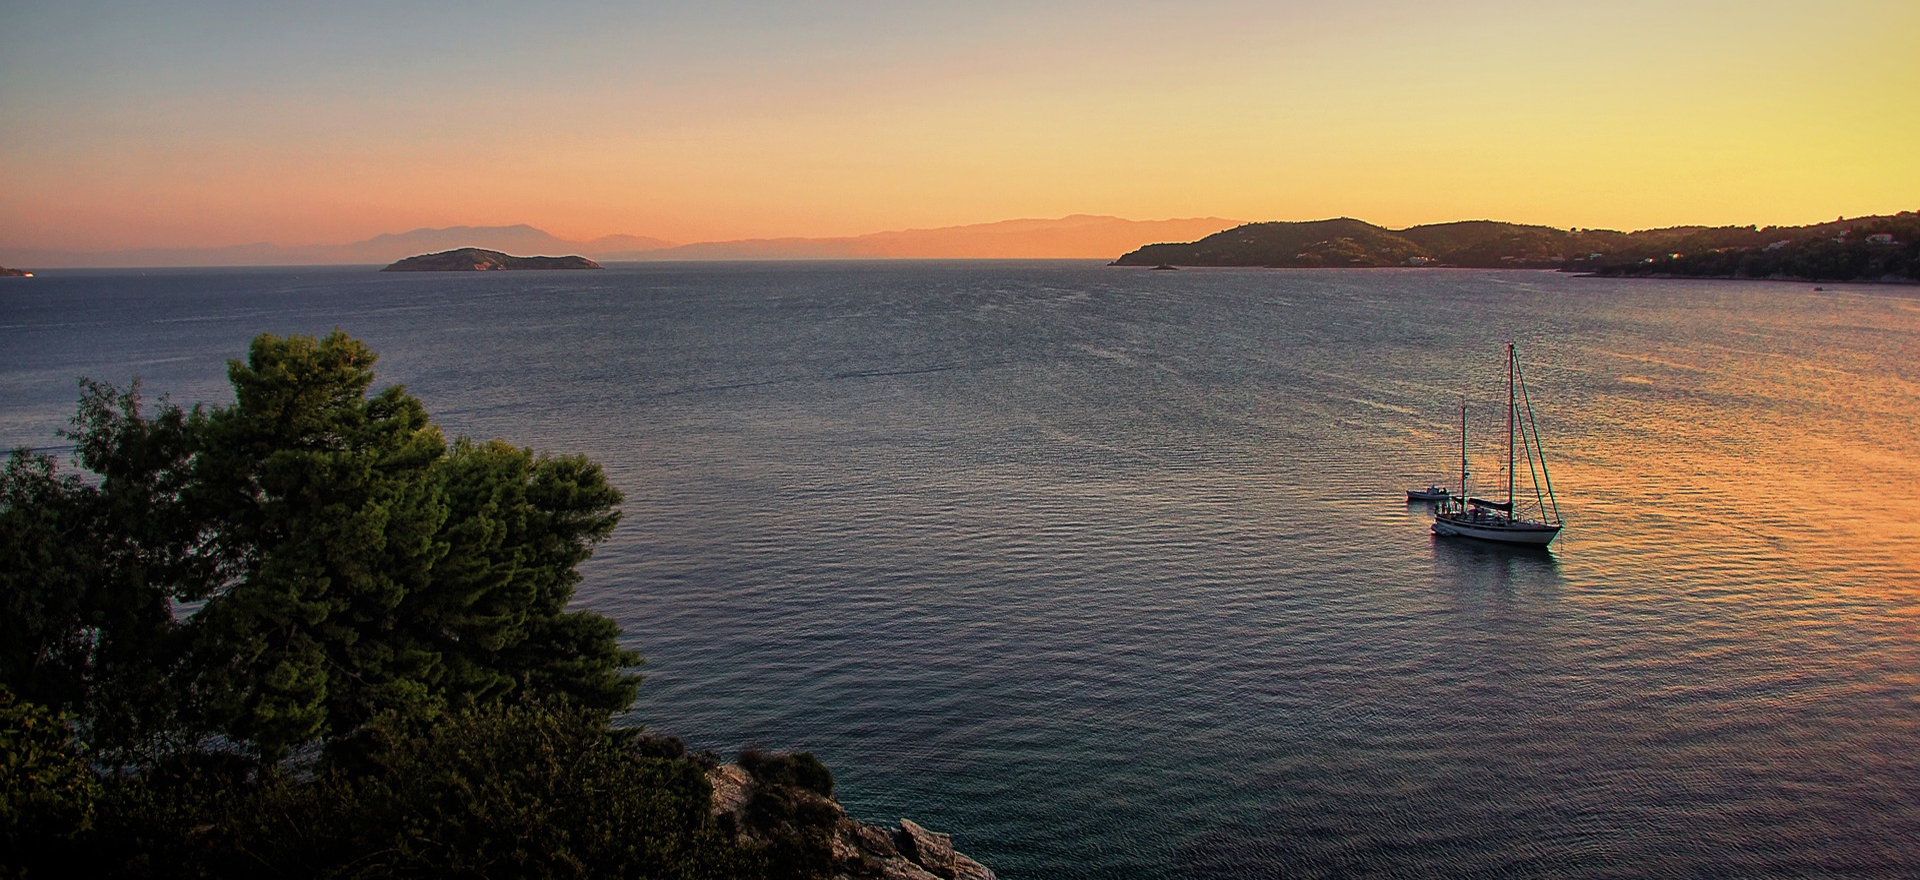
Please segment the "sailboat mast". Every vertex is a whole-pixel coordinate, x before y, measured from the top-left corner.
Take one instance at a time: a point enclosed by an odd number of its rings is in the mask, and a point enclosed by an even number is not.
[[[1464,398],[1460,410],[1460,464],[1459,501],[1457,506],[1464,510],[1465,500],[1469,494],[1467,483],[1469,472],[1469,467],[1467,455],[1467,405]]]
[[[1513,515],[1512,505],[1515,500],[1515,454],[1514,443],[1515,421],[1515,386],[1514,382],[1515,346],[1510,341],[1508,345],[1509,364],[1509,398],[1507,412],[1508,431],[1507,440],[1508,461],[1507,465],[1508,481],[1506,499],[1509,505],[1508,516]]]

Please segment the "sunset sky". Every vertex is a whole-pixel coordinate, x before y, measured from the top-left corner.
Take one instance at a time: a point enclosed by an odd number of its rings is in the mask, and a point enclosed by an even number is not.
[[[1794,224],[1920,208],[1920,10],[1915,0],[1410,1],[1188,0],[1184,3],[829,0],[658,2],[57,2],[0,0],[0,247],[83,248],[341,242],[423,226],[531,224],[568,239],[627,232],[682,242],[764,236],[826,236],[1072,214],[1294,220],[1350,215],[1393,227],[1468,218],[1627,229],[1682,224]]]

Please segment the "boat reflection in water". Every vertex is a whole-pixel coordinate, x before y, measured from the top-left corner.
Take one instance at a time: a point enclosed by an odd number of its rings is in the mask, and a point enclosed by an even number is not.
[[[1520,585],[1557,587],[1561,581],[1560,560],[1546,546],[1478,541],[1448,540],[1436,533],[1430,542],[1437,573],[1445,580],[1448,574],[1457,574],[1463,581],[1492,583],[1503,586]]]

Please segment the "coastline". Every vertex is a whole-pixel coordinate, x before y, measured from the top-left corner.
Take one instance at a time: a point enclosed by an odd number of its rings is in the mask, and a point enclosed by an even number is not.
[[[1565,272],[1572,277],[1632,280],[1678,280],[1771,282],[1801,284],[1866,284],[1911,287],[1920,286],[1920,279],[1913,279],[1884,276],[1872,279],[1830,279],[1790,276],[1768,276],[1764,277],[1723,275],[1693,275],[1669,273],[1606,274],[1591,272]]]

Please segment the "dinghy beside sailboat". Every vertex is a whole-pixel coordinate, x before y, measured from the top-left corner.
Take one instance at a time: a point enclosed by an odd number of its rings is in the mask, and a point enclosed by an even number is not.
[[[1431,483],[1426,489],[1408,489],[1406,493],[1408,502],[1434,502],[1445,501],[1451,497],[1450,489]]]

